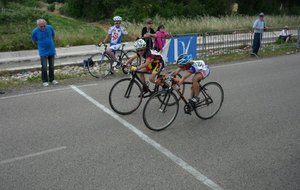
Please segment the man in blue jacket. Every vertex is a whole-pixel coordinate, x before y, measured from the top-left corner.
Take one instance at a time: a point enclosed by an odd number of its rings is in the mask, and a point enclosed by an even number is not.
[[[54,30],[51,25],[47,25],[47,22],[43,19],[38,19],[37,22],[37,26],[32,32],[32,40],[33,44],[37,45],[40,58],[41,62],[41,70],[42,74],[41,74],[43,85],[45,87],[49,85],[49,82],[53,84],[58,84],[58,83],[54,78],[54,60],[56,52],[54,42],[55,34]],[[47,61],[48,59],[49,67],[49,76],[48,78],[47,69]]]
[[[260,13],[259,16],[259,18],[255,20],[254,25],[253,23],[254,35],[252,47],[252,55],[259,56],[257,55],[259,50],[262,38],[263,32],[267,29],[266,24],[264,20],[264,13]]]

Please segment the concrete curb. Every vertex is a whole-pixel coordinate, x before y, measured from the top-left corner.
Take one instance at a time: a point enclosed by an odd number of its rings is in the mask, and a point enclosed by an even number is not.
[[[24,51],[6,52],[0,52],[0,71],[17,72],[17,71],[30,70],[40,69],[40,58],[37,50],[22,50]],[[79,65],[86,59],[90,56],[99,52],[103,52],[105,47],[98,47],[94,45],[84,45],[82,46],[64,47],[60,48],[56,48],[56,52],[55,65],[56,67],[63,66]],[[133,50],[133,42],[129,42],[124,46],[124,50]]]

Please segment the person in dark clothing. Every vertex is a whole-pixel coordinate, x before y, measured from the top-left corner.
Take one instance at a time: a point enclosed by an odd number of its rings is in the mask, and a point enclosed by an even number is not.
[[[143,38],[147,45],[146,47],[150,49],[153,49],[153,42],[152,38],[155,38],[156,37],[156,33],[152,27],[153,23],[152,19],[148,18],[146,21],[146,25],[147,26],[143,27],[141,35],[142,38],[142,40]]]

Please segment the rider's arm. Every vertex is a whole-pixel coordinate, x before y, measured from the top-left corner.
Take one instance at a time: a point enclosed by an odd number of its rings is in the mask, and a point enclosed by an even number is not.
[[[191,72],[187,72],[181,79],[177,84],[180,85],[188,78],[193,74]]]
[[[177,69],[171,72],[170,75],[174,76],[178,74],[182,69],[181,68],[177,68]]]
[[[128,65],[133,62],[133,59],[134,61],[137,57],[139,59],[138,55],[136,54],[130,58],[125,64],[126,65]]]
[[[124,35],[128,35],[128,31],[123,27],[121,27],[122,33]]]
[[[110,36],[111,35],[107,34],[104,39],[103,42],[103,43],[107,43],[106,42]]]
[[[141,69],[145,67],[149,64],[153,62],[151,61],[155,60],[151,58],[147,58],[145,62],[146,63],[144,63],[137,67],[137,70]]]

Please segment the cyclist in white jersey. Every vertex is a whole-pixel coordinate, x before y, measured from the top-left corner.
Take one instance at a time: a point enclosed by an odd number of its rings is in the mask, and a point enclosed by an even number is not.
[[[190,100],[194,102],[198,102],[200,100],[198,96],[199,96],[200,91],[199,82],[200,81],[204,79],[209,75],[210,71],[210,70],[207,64],[202,60],[195,60],[193,61],[191,60],[192,56],[187,54],[182,54],[177,58],[178,69],[177,69],[171,73],[171,75],[175,75],[182,71],[187,71],[186,73],[177,84],[179,85],[181,84],[189,77],[193,74],[191,92],[191,98]]]
[[[115,62],[117,62],[117,59],[114,54],[117,49],[119,49],[120,46],[122,41],[122,36],[124,35],[128,35],[128,33],[125,28],[121,26],[121,24],[122,18],[119,16],[115,16],[113,19],[113,20],[115,24],[114,26],[110,27],[106,36],[102,43],[106,43],[106,42],[110,36],[110,45],[108,49],[107,47],[107,52],[110,56],[110,57],[114,59]]]

